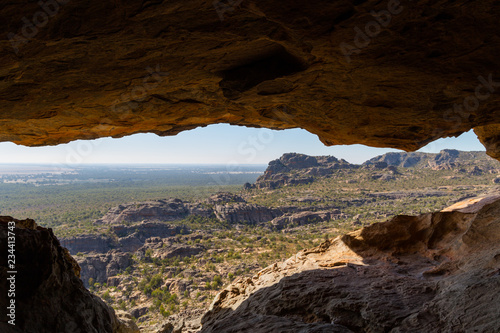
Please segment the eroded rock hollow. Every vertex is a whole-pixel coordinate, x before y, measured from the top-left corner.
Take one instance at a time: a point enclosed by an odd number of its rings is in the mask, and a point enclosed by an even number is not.
[[[27,145],[43,145],[108,136],[118,137],[140,132],[152,132],[161,135],[172,135],[187,129],[218,123],[286,129],[300,127],[317,134],[326,145],[362,143],[366,145],[414,150],[437,138],[456,135],[474,128],[491,156],[498,158],[500,65],[497,58],[500,50],[498,22],[500,7],[497,1],[399,1],[260,1],[111,1],[53,0],[27,3],[2,1],[0,12],[0,140]]]

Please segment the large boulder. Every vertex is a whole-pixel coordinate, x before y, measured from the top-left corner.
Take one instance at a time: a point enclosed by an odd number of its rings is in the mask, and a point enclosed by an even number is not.
[[[61,245],[50,229],[43,228],[36,225],[33,220],[17,220],[10,217],[0,217],[0,247],[7,253],[8,238],[9,232],[15,234],[15,263],[7,262],[7,255],[0,256],[0,279],[5,282],[9,278],[13,278],[11,283],[0,283],[0,307],[5,310],[14,299],[15,311],[15,326],[8,323],[14,317],[7,317],[7,312],[3,310],[0,322],[0,331],[7,333],[45,333],[60,332],[65,333],[110,332],[125,332],[125,324],[118,320],[113,309],[105,304],[102,300],[87,290],[80,279],[80,268],[77,263]],[[7,298],[8,290],[16,293]]]

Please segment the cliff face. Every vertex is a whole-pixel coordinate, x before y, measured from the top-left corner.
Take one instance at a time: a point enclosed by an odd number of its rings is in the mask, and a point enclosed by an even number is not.
[[[67,333],[136,332],[137,328],[133,322],[126,324],[117,318],[113,309],[109,307],[100,299],[85,289],[80,278],[80,268],[76,262],[60,244],[50,229],[39,227],[31,220],[18,220],[8,217],[0,217],[0,246],[2,253],[7,254],[7,239],[8,230],[15,233],[15,293],[15,297],[7,298],[7,289],[12,289],[11,284],[4,283],[12,274],[7,272],[14,270],[8,264],[6,254],[0,258],[0,292],[2,296],[0,300],[0,308],[6,309],[10,300],[15,299],[15,326],[6,323],[12,318],[7,318],[3,310],[0,322],[0,331],[7,333],[43,333],[62,332]],[[16,222],[14,231],[8,229],[8,222]]]
[[[307,184],[313,182],[315,176],[323,176],[330,175],[337,170],[342,169],[355,169],[360,166],[351,164],[344,160],[339,160],[333,156],[311,156],[303,154],[291,153],[285,153],[280,158],[270,162],[263,175],[259,177],[254,185],[246,186],[249,188],[257,187],[258,188],[268,188],[273,189],[284,186],[293,186],[303,184]]]
[[[105,253],[113,248],[113,241],[110,237],[101,235],[82,235],[80,236],[73,237],[62,239],[60,241],[61,245],[69,251],[73,256],[79,252],[90,252]]]
[[[55,144],[77,139],[88,139],[106,136],[118,137],[139,132],[151,132],[166,136],[207,124],[224,123],[280,129],[301,127],[315,134],[327,145],[357,143],[414,150],[437,138],[455,135],[474,128],[492,156],[499,157],[499,109],[500,65],[497,60],[500,49],[498,22],[500,7],[496,1],[346,1],[265,1],[156,1],[150,2],[98,0],[24,2],[2,1],[0,12],[0,140],[29,145]]]
[[[490,196],[459,203],[440,212],[418,216],[397,216],[387,222],[375,224],[326,242],[316,248],[304,250],[286,261],[266,268],[250,279],[236,281],[219,294],[202,320],[202,332],[365,332],[498,332],[500,328],[500,232],[500,196]]]

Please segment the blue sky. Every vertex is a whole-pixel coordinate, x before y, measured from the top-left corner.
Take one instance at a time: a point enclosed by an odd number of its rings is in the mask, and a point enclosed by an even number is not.
[[[94,163],[197,164],[265,164],[287,152],[294,152],[312,155],[332,155],[338,158],[343,158],[352,163],[361,163],[370,158],[391,151],[399,151],[394,149],[374,148],[361,145],[339,146],[326,147],[318,140],[317,136],[300,129],[277,131],[219,124],[183,132],[173,137],[159,137],[153,134],[138,134],[118,139],[106,138],[89,141],[75,141],[71,143],[47,147],[29,147],[19,146],[12,143],[0,143],[0,154],[3,163],[35,163],[80,164]],[[464,150],[485,150],[471,130],[457,138],[439,139],[420,150],[426,152],[437,152],[446,148]]]

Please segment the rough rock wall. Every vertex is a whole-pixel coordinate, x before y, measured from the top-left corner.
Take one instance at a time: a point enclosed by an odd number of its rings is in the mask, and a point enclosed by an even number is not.
[[[62,248],[50,229],[38,227],[33,220],[18,220],[8,217],[0,217],[0,247],[2,254],[0,258],[0,300],[1,315],[0,322],[0,331],[6,333],[50,333],[57,332],[68,333],[111,332],[120,333],[135,332],[136,325],[128,322],[128,327],[116,317],[114,310],[106,305],[103,301],[85,289],[80,278],[80,268],[66,249]],[[7,291],[13,289],[10,283],[4,283],[12,274],[7,272],[14,270],[8,264],[7,259],[8,231],[15,233],[15,281],[14,285],[15,297],[7,297]],[[15,299],[15,325],[7,324],[11,317],[6,317],[6,309],[11,299]],[[8,222],[15,222],[16,228],[12,231],[8,229]]]
[[[345,0],[227,1],[176,0],[172,1],[89,0],[54,0],[25,2],[0,0],[0,140],[29,145],[43,145],[107,136],[119,137],[137,132],[151,132],[163,135],[172,135],[184,130],[216,123],[224,123],[280,129],[300,127],[318,135],[326,145],[357,143],[414,150],[437,138],[459,134],[473,127],[493,157],[500,157],[499,99],[500,65],[497,58],[500,51],[500,4],[493,0],[349,1]]]
[[[59,240],[61,245],[68,250],[70,254],[75,255],[79,252],[91,252],[104,253],[112,249],[113,244],[113,240],[109,236],[95,235],[83,235],[81,236],[71,237]]]
[[[378,223],[326,242],[315,248],[302,251],[285,262],[267,267],[252,278],[237,280],[218,295],[202,320],[202,333],[261,332],[494,332],[500,332],[500,195],[465,201],[441,212],[416,216],[398,216],[384,223]]]

